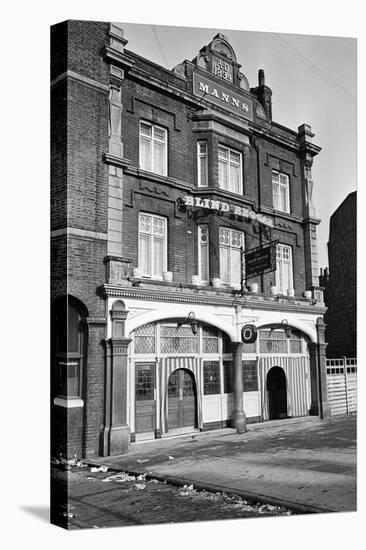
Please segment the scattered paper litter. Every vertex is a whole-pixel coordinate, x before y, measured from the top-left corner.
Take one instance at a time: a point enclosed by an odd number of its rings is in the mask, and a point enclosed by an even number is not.
[[[140,464],[144,463],[149,461],[149,459],[137,459],[136,462]]]
[[[135,484],[134,487],[139,490],[144,490],[146,486],[145,484]]]
[[[169,460],[173,460],[175,458],[173,456],[169,455],[168,458]]]
[[[98,467],[91,467],[90,470],[91,473],[95,473],[99,472],[106,473],[108,471],[108,467],[106,466],[102,466]]]
[[[188,485],[184,485],[180,491],[180,493],[178,493],[182,496],[187,496],[191,494],[194,490],[194,487],[192,483],[191,485],[187,486]]]
[[[102,480],[102,481],[107,482],[113,481],[118,482],[135,481],[136,479],[136,477],[135,476],[131,476],[124,472],[121,472],[110,476]]]

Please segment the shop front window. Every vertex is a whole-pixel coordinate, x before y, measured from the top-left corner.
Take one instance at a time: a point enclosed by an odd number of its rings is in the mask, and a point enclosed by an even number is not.
[[[220,374],[219,361],[204,361],[203,366],[203,375],[204,391],[204,395],[209,395],[220,394]]]
[[[55,396],[66,398],[77,398],[81,396],[81,386],[83,363],[85,359],[86,331],[85,317],[87,316],[84,306],[76,300],[69,297],[64,297],[57,301],[53,308],[52,323],[51,327],[52,331],[53,358],[54,366],[52,379],[53,385],[53,391]]]

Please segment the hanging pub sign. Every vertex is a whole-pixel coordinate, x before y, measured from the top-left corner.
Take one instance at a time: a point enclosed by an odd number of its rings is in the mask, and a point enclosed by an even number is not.
[[[242,327],[241,332],[242,341],[246,344],[254,343],[256,341],[257,337],[257,329],[255,325],[249,324],[247,324]]]
[[[246,251],[242,248],[242,290],[245,290],[246,280],[248,279],[266,273],[271,272],[276,270],[276,246],[279,240],[275,240],[265,245],[254,248]]]

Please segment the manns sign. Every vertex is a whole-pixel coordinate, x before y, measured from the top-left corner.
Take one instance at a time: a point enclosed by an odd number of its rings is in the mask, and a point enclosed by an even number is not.
[[[194,73],[193,76],[193,92],[195,95],[200,97],[239,116],[252,120],[253,118],[253,104],[251,100],[232,92],[223,86],[207,78]]]

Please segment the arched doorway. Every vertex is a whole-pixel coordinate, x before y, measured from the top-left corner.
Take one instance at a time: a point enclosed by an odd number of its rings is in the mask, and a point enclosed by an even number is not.
[[[287,391],[286,376],[284,371],[281,367],[275,366],[270,369],[267,375],[268,406],[269,419],[278,419],[287,417]]]
[[[173,371],[170,375],[168,381],[168,430],[180,428],[197,427],[197,394],[195,381],[193,373],[189,369],[180,368]]]

